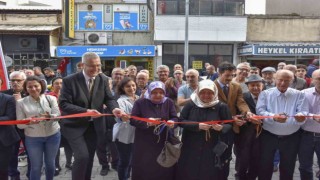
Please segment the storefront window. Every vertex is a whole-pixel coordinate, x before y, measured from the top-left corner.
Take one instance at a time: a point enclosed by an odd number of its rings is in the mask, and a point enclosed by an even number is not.
[[[193,62],[196,61],[198,62],[201,61],[203,65],[207,62],[217,67],[220,63],[225,61],[232,62],[233,54],[233,45],[229,44],[190,44],[189,47],[189,62],[188,67],[191,68],[193,67]],[[163,44],[163,51],[162,64],[169,65],[167,66],[172,67],[176,64],[180,64],[184,67],[184,44]]]
[[[239,16],[244,15],[244,0],[189,0],[189,14],[192,15],[203,15],[224,16]],[[158,15],[184,15],[185,13],[185,0],[160,0],[158,1],[157,2],[157,11]]]

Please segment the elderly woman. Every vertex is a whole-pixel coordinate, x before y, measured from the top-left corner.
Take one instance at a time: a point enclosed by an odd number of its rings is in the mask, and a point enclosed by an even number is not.
[[[130,170],[132,155],[132,148],[134,140],[135,131],[135,127],[132,126],[127,122],[129,118],[123,117],[121,118],[116,118],[117,123],[113,126],[113,141],[115,142],[118,152],[119,156],[118,169],[117,167],[118,176],[119,180],[126,180],[129,178]],[[126,114],[131,114],[132,109],[135,101],[138,100],[139,96],[135,95],[137,87],[135,81],[131,78],[126,77],[120,81],[117,92],[120,97],[117,101],[119,105],[120,109],[122,109]]]
[[[181,151],[181,155],[177,167],[176,180],[202,180],[223,179],[222,175],[223,168],[216,167],[222,164],[218,162],[219,158],[223,162],[223,154],[219,157],[216,156],[218,151],[223,152],[223,141],[225,134],[231,132],[232,128],[232,124],[207,124],[202,122],[220,120],[231,120],[231,114],[227,105],[218,101],[218,91],[213,81],[209,80],[204,80],[199,82],[199,87],[191,96],[191,101],[183,107],[180,117],[182,122],[186,122],[186,124],[180,124],[183,128],[182,141],[183,145]],[[193,124],[189,122],[199,122]]]
[[[25,143],[28,150],[28,153],[31,163],[30,180],[40,180],[43,160],[45,164],[45,169],[46,179],[49,180],[53,179],[55,171],[55,158],[59,147],[60,141],[60,127],[57,121],[41,121],[31,120],[30,124],[17,125],[19,129],[24,129],[25,135]],[[41,79],[35,76],[29,76],[25,81],[23,87],[28,94],[26,97],[17,101],[16,109],[17,119],[19,120],[26,119],[34,117],[46,117],[44,118],[56,117],[60,115],[60,113],[57,101],[55,97],[48,95],[43,95],[46,89],[45,84]]]
[[[134,144],[133,145],[132,173],[132,180],[174,180],[174,174],[175,166],[169,168],[165,168],[159,165],[156,160],[163,148],[166,138],[166,128],[169,128],[164,126],[160,128],[163,132],[155,133],[155,123],[148,123],[140,121],[134,119],[130,119],[130,124],[136,127]],[[144,118],[155,118],[163,120],[177,121],[177,116],[173,101],[165,97],[165,85],[159,81],[155,81],[150,84],[146,93],[145,94],[145,98],[137,100],[134,105],[131,114],[132,116],[136,116]]]

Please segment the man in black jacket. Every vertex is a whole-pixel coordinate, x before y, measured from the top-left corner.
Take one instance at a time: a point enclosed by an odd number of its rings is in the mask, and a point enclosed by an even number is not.
[[[101,70],[101,61],[99,56],[96,53],[88,52],[83,55],[82,60],[84,67],[83,71],[71,75],[63,79],[63,84],[59,100],[60,107],[63,115],[67,115],[80,113],[91,112],[99,113],[103,112],[103,105],[106,105],[112,112],[115,116],[120,117],[125,113],[118,108],[118,104],[114,99],[111,93],[108,83],[108,79],[104,76],[100,74]],[[62,120],[61,125],[61,130],[68,141],[74,153],[74,158],[75,158],[72,170],[72,180],[87,180],[91,179],[91,174],[96,145],[97,136],[105,134],[106,129],[105,118],[101,117],[96,118],[84,117],[83,118],[67,119]]]
[[[237,157],[238,165],[238,176],[240,180],[253,180],[257,178],[258,172],[257,167],[258,169],[259,155],[259,145],[258,136],[260,132],[261,128],[259,121],[252,121],[247,123],[240,127],[240,132],[239,136],[240,140],[239,146],[242,148],[239,148],[239,154]],[[256,105],[258,97],[260,93],[263,89],[263,82],[262,78],[258,75],[250,75],[248,78],[246,83],[248,87],[249,91],[243,94],[243,97],[250,109],[252,113],[256,114]]]
[[[19,141],[20,139],[19,135],[16,130],[14,126],[15,125],[0,125],[0,175],[0,179],[3,180],[7,180],[8,178],[8,168],[11,158],[13,154],[12,152],[14,148],[15,143]],[[1,93],[0,94],[0,122],[2,121],[11,120],[15,120],[16,118],[16,109],[15,100],[12,96]]]

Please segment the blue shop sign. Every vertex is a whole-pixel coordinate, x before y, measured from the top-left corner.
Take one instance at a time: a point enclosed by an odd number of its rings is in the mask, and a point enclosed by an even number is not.
[[[149,45],[145,45],[147,46],[58,46],[57,49],[57,57],[82,57],[83,54],[87,52],[93,52],[97,53],[100,57],[110,57],[125,56],[150,57],[155,56],[155,46]]]
[[[259,55],[278,56],[287,56],[306,55],[320,55],[320,45],[306,46],[300,45],[302,46],[295,46],[297,45],[290,46],[276,45],[272,46],[258,45],[248,45],[238,48],[238,53],[240,56],[251,55]]]

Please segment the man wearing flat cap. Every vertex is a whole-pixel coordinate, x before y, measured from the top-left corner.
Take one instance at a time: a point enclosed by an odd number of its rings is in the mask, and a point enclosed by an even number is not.
[[[252,121],[246,123],[240,127],[239,140],[239,149],[237,158],[238,164],[238,176],[240,180],[251,180],[256,179],[258,175],[258,171],[257,167],[259,167],[259,142],[258,137],[261,130],[260,121]],[[256,114],[256,110],[255,110],[258,97],[260,93],[263,89],[263,80],[260,76],[256,74],[251,74],[247,79],[246,83],[249,91],[243,93],[243,98],[249,107],[252,113]]]
[[[276,72],[275,68],[271,67],[267,67],[263,68],[261,72],[262,74],[263,81],[264,87],[264,89],[268,89],[274,87],[275,87],[274,75]]]

